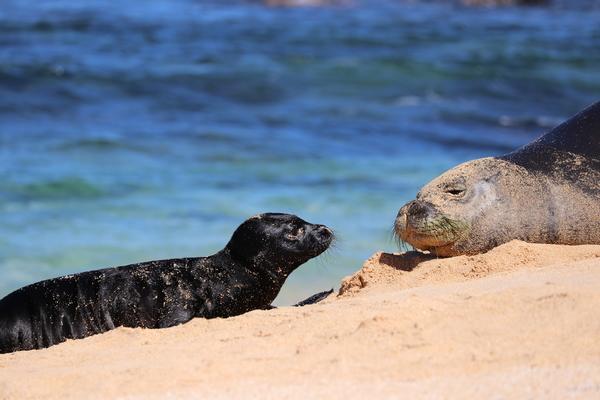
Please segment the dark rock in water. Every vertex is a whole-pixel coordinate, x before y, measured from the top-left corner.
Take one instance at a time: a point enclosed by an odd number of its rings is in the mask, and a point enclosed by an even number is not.
[[[550,3],[550,0],[461,0],[462,5],[473,6],[495,7],[500,6],[527,6],[546,5]]]
[[[328,6],[332,6],[348,4],[350,2],[347,0],[265,0],[262,2],[268,6],[279,7],[309,7]]]

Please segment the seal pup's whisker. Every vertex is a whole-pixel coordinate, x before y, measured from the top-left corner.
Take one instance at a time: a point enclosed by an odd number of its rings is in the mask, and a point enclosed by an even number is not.
[[[107,331],[119,326],[151,328],[162,328],[177,325],[196,317],[212,318],[234,316],[253,310],[270,308],[286,279],[296,268],[325,251],[333,240],[333,232],[324,225],[311,224],[294,215],[273,213],[252,216],[237,228],[225,247],[213,256],[154,261],[92,271],[44,281],[19,289],[0,300],[0,353],[46,347],[71,339],[82,338]]]

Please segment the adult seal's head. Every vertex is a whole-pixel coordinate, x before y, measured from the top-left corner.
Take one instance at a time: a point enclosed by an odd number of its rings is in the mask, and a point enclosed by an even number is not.
[[[514,239],[540,243],[573,244],[599,244],[600,238],[600,101],[589,107],[535,141],[509,154],[499,157],[477,159],[460,165],[446,172],[423,187],[415,199],[401,208],[395,220],[395,233],[400,239],[421,250],[428,250],[439,256],[449,256],[480,253]]]
[[[310,259],[320,254],[328,248],[334,238],[333,233],[327,226],[309,223],[294,215],[277,213],[263,213],[250,218],[240,225],[235,231],[225,249],[231,256],[249,269],[257,273],[268,272],[273,275],[285,278],[295,269]]]

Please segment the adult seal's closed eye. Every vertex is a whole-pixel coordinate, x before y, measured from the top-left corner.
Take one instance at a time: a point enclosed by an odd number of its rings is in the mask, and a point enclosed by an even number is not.
[[[400,209],[395,222],[395,233],[402,240],[421,250],[428,250],[439,256],[449,256],[480,253],[513,239],[537,243],[570,244],[600,244],[600,102],[597,102],[535,141],[509,154],[499,157],[478,159],[464,163],[446,172],[423,187],[414,201],[409,202]]]
[[[294,215],[267,213],[252,217],[239,226],[224,249],[212,256],[199,258],[186,258],[147,262],[119,267],[92,271],[43,281],[20,289],[0,300],[0,353],[48,347],[71,338],[81,338],[107,331],[119,326],[131,327],[162,328],[184,323],[195,317],[213,318],[234,316],[256,309],[268,309],[290,273],[302,264],[326,250],[333,239],[333,232],[324,225],[311,224]]]

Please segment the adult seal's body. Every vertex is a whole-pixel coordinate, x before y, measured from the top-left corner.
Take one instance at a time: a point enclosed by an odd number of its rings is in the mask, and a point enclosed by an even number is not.
[[[183,323],[195,317],[213,318],[234,316],[256,309],[268,309],[280,290],[287,276],[299,266],[327,249],[333,238],[332,231],[322,225],[313,225],[293,215],[270,213],[252,217],[239,226],[224,249],[212,256],[200,258],[189,258],[155,261],[87,272],[44,281],[19,289],[0,300],[0,353],[47,347],[72,338],[81,338],[113,329],[118,326],[156,328],[163,328]]]
[[[478,159],[464,163],[446,172],[422,188],[416,199],[403,206],[396,217],[395,232],[400,239],[421,250],[428,250],[439,256],[449,256],[480,253],[513,239],[539,243],[570,244],[600,244],[600,102],[597,102],[535,141],[509,154],[499,157]]]

